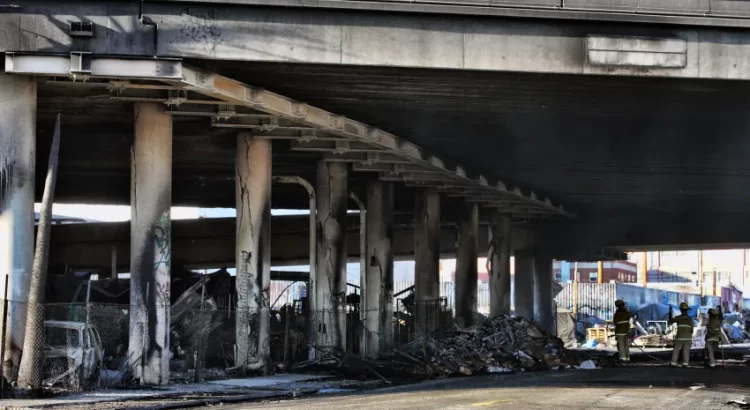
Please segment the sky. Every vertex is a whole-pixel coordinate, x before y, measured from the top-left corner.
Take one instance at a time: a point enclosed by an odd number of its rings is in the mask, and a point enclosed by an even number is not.
[[[129,221],[131,217],[130,206],[122,205],[99,205],[77,204],[53,204],[53,215],[84,219],[88,221],[111,222],[120,222]],[[236,217],[236,212],[234,208],[207,208],[185,207],[171,207],[171,215],[173,220],[195,219],[202,218],[217,218]],[[396,262],[394,269],[395,280],[413,280],[413,262]],[[354,281],[359,279],[359,263],[348,263],[347,268],[347,276]],[[277,209],[272,211],[272,215],[309,215],[309,210],[287,210]],[[274,269],[293,271],[307,271],[309,267],[305,266],[292,266],[274,267]],[[39,212],[41,208],[41,203],[35,203],[35,212]],[[235,269],[230,269],[231,274]],[[358,211],[350,211],[351,214]]]
[[[53,204],[53,214],[56,216],[62,216],[85,219],[90,221],[113,222],[121,222],[130,220],[130,206],[122,205],[98,205],[76,204]],[[187,219],[212,218],[235,217],[236,213],[234,208],[207,208],[185,207],[171,207],[172,220]],[[309,214],[308,210],[272,210],[272,215],[288,215]],[[35,203],[35,212],[39,212],[41,207],[41,203]]]

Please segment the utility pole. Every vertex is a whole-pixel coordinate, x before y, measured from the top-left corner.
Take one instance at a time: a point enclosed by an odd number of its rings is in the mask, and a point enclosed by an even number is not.
[[[578,295],[579,279],[578,266],[578,262],[574,262],[574,269],[573,292],[573,307],[572,307],[574,315],[577,320],[578,306]]]

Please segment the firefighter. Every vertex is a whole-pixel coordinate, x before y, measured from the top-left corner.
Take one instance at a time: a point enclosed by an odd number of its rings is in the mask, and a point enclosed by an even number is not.
[[[690,355],[692,343],[692,337],[694,325],[693,319],[688,315],[689,307],[686,303],[682,302],[679,306],[681,313],[679,316],[672,318],[672,310],[670,306],[669,315],[669,324],[677,323],[677,332],[674,341],[674,346],[671,363],[672,366],[680,367],[678,361],[680,353],[682,351],[683,359],[682,366],[687,367],[689,364]]]
[[[620,361],[626,363],[630,361],[629,346],[630,326],[631,314],[626,308],[625,302],[621,300],[617,300],[615,303],[616,309],[613,320],[615,325],[615,336],[617,343],[617,347]]]
[[[716,308],[709,309],[708,313],[709,317],[706,329],[706,334],[705,338],[707,355],[709,360],[709,367],[716,367],[715,350],[719,345],[721,338],[721,326],[723,319],[723,314],[721,306],[717,306]]]

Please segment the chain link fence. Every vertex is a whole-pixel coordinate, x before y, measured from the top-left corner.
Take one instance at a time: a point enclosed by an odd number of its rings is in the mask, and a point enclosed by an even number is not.
[[[423,335],[440,331],[451,329],[455,327],[453,319],[453,308],[446,297],[430,300],[424,300],[416,301],[411,297],[397,299],[394,314],[394,343],[397,345],[407,343]]]
[[[139,378],[154,380],[155,374],[135,375],[138,365],[146,372],[156,367],[147,365],[153,358],[145,340],[135,344],[144,346],[143,354],[130,354],[130,306],[121,304],[92,303],[48,303],[36,309],[44,326],[41,332],[32,332],[27,335],[36,338],[33,345],[40,357],[41,366],[34,366],[32,377],[40,380],[44,388],[71,391],[140,385]],[[246,350],[249,364],[259,358],[259,351],[268,352],[268,364],[285,371],[308,361],[312,350],[318,358],[330,353],[358,355],[369,339],[383,330],[377,328],[366,329],[367,318],[379,323],[382,311],[364,312],[361,308],[358,290],[355,285],[342,301],[341,309],[309,312],[305,297],[298,299],[290,298],[269,308],[247,313],[248,322],[242,329],[247,332]],[[170,383],[188,383],[238,376],[245,373],[238,366],[238,335],[237,310],[234,304],[217,304],[210,298],[198,298],[200,302],[171,308],[169,332],[163,339],[168,343],[163,363],[168,363]],[[409,302],[412,298],[397,299],[392,317],[393,340],[395,344],[406,343],[424,333],[447,329],[453,327],[453,312],[448,299],[443,297],[435,300]],[[3,328],[3,373],[4,387],[17,382],[28,306],[16,303],[5,303],[5,322]],[[270,339],[260,338],[260,327],[268,324]],[[154,323],[148,322],[147,332],[159,332]],[[268,315],[268,321],[260,320],[261,311]]]
[[[3,391],[7,391],[10,383],[18,381],[19,377],[24,381],[36,381],[46,388],[76,391],[90,388],[119,386],[125,382],[127,373],[127,352],[129,317],[129,306],[97,303],[46,304],[33,307],[15,302],[4,302],[5,317],[2,332],[5,336],[2,340]],[[21,368],[23,346],[30,346],[37,355],[39,365],[31,365]],[[35,316],[41,327],[36,333],[27,331],[26,320]],[[19,311],[27,312],[28,317],[15,314]]]

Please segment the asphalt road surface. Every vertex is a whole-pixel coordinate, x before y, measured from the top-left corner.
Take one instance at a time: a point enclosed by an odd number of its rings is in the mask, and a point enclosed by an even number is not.
[[[750,368],[718,369],[674,369],[666,367],[627,368],[518,374],[514,375],[496,375],[443,380],[339,396],[319,396],[305,399],[260,403],[250,403],[222,406],[222,409],[365,409],[369,410],[472,409],[650,409],[656,410],[693,409],[741,409],[739,405],[727,404],[730,400],[747,400],[750,395]]]

